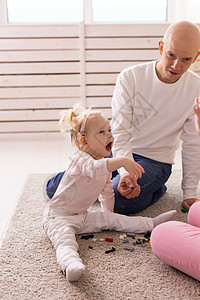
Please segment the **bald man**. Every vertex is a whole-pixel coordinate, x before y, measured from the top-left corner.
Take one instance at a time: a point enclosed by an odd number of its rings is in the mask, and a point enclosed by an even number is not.
[[[183,192],[182,207],[189,208],[197,198],[196,191],[200,177],[200,140],[195,131],[193,106],[195,98],[199,96],[200,84],[200,77],[188,69],[194,63],[200,53],[200,32],[198,26],[190,22],[182,21],[168,27],[163,39],[159,44],[160,60],[129,67],[121,72],[118,77],[112,101],[112,129],[115,139],[113,151],[113,156],[126,156],[133,159],[143,167],[146,173],[137,181],[137,186],[133,184],[134,180],[123,170],[112,180],[115,194],[115,213],[130,214],[138,212],[153,204],[166,192],[165,184],[171,173],[171,169],[174,162],[175,152],[179,146],[179,140],[182,140],[182,164],[183,168],[182,187]]]

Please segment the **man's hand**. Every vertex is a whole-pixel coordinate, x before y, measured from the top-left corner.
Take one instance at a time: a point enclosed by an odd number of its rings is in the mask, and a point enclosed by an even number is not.
[[[190,199],[185,199],[182,203],[182,207],[189,210],[190,206],[198,199],[195,198],[188,198]]]
[[[128,173],[127,173],[122,174],[122,175],[117,188],[118,192],[123,196],[124,196],[128,199],[138,197],[140,193],[140,187],[137,183],[135,176],[132,176]]]

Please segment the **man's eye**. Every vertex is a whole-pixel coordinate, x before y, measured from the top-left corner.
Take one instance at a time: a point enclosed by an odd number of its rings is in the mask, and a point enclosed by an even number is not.
[[[102,133],[101,134],[105,132],[102,130],[98,133]]]
[[[184,61],[186,62],[190,62],[191,60],[191,58],[185,58]]]

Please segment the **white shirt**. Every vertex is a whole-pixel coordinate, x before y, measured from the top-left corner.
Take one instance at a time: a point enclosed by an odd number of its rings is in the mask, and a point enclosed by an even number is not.
[[[164,83],[158,79],[155,68],[156,61],[146,63],[130,67],[122,71],[118,77],[112,101],[112,128],[115,139],[113,151],[114,156],[125,156],[132,159],[132,152],[161,162],[172,164],[174,163],[175,152],[179,145],[179,137],[183,141],[182,150],[183,176],[182,186],[184,199],[197,197],[196,190],[200,177],[200,138],[195,131],[193,107],[195,97],[198,97],[200,86],[200,76],[189,70],[184,73],[178,81],[172,84],[168,84]]]

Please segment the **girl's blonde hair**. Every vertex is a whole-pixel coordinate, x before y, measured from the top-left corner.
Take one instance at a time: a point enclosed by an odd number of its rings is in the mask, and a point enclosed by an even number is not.
[[[80,149],[79,137],[82,124],[85,119],[86,122],[85,118],[91,114],[98,113],[96,114],[101,114],[101,112],[99,111],[92,111],[92,107],[91,107],[87,109],[82,106],[83,105],[77,104],[72,109],[66,110],[61,112],[61,117],[59,123],[60,131],[63,132],[67,131],[67,130],[63,128],[64,123],[66,123],[67,122],[70,126],[70,132],[71,140],[72,144],[76,146]],[[86,130],[83,131],[85,132],[81,132],[81,135],[85,135],[86,134]]]

